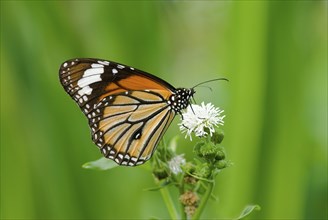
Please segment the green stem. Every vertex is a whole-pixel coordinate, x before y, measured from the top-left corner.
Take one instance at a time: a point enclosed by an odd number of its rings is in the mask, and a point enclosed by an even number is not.
[[[208,187],[199,205],[196,210],[196,211],[192,217],[192,220],[196,220],[199,219],[201,214],[207,203],[207,202],[211,195],[214,187],[214,182],[209,182],[208,185]]]
[[[187,215],[186,214],[184,205],[180,202],[178,203],[180,203],[180,207],[181,219],[183,220],[187,219]],[[179,189],[179,195],[182,196],[180,195],[184,194],[184,188],[183,179],[182,179]]]
[[[179,219],[179,216],[177,211],[175,207],[172,199],[169,192],[167,187],[164,187],[160,189],[161,194],[163,199],[165,203],[171,218],[172,219]]]

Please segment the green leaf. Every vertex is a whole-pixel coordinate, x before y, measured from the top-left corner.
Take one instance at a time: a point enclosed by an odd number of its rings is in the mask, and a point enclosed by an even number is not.
[[[170,140],[169,145],[168,143],[169,149],[170,147],[175,154],[178,145],[178,141],[180,137],[181,136],[177,135],[175,136]]]
[[[254,211],[258,211],[262,208],[258,205],[249,205],[247,206],[246,206],[238,218],[235,219],[237,220],[244,219],[248,216]]]
[[[82,167],[86,169],[99,170],[108,170],[119,166],[118,164],[111,160],[107,159],[103,157],[97,160],[88,162],[82,165]]]
[[[165,187],[166,186],[170,185],[171,182],[169,181],[164,181],[164,182],[159,185],[160,186],[152,187],[144,189],[144,191],[157,191]]]

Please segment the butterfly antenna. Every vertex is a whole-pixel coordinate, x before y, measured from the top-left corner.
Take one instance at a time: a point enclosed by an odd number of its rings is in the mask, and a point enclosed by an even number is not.
[[[197,87],[202,87],[207,88],[212,92],[213,91],[211,87],[210,86],[206,86],[202,85]]]
[[[216,81],[222,80],[229,81],[228,79],[224,78],[218,78],[216,79],[208,80],[195,85],[195,86],[191,88],[195,89],[194,88],[199,86],[203,84],[211,82]]]

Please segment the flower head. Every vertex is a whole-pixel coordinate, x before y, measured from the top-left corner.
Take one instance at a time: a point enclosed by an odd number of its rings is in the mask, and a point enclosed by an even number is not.
[[[182,172],[181,165],[185,164],[186,162],[186,161],[183,154],[175,156],[169,161],[168,160],[168,164],[171,171],[173,173],[176,175],[177,175],[177,174]]]
[[[214,127],[217,127],[219,125],[224,125],[224,120],[225,115],[220,115],[225,111],[215,107],[210,103],[205,105],[204,102],[200,104],[202,105],[197,105],[193,104],[189,105],[185,112],[181,114],[183,118],[181,123],[179,123],[180,129],[182,132],[186,132],[186,137],[189,136],[192,140],[191,133],[194,132],[197,137],[205,136],[209,133],[211,137],[215,130]]]

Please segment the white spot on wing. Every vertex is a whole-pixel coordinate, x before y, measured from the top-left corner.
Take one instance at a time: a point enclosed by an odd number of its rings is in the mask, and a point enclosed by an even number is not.
[[[97,66],[97,68],[90,68],[84,71],[84,73],[82,77],[77,83],[77,84],[81,89],[78,91],[79,95],[89,95],[92,93],[92,89],[89,85],[96,82],[101,81],[101,77],[100,76],[103,72],[104,74],[104,69],[102,65],[98,64],[91,64]]]
[[[85,71],[83,77],[92,76],[92,75],[96,75],[104,73],[104,70],[103,65],[97,64],[91,64],[94,65],[100,65],[94,68],[90,68],[86,70]]]
[[[90,65],[92,66],[90,67],[95,68],[101,68],[105,67],[101,64],[94,63]]]
[[[98,61],[99,64],[108,65],[111,63],[107,61]]]
[[[84,87],[78,91],[78,94],[81,96],[86,97],[82,95],[90,95],[92,91],[92,90],[89,86],[85,86],[87,87]]]
[[[138,161],[136,164],[136,165],[140,165],[144,163],[144,161]]]
[[[88,86],[93,83],[100,81],[101,81],[101,79],[100,75],[93,75],[95,76],[85,77],[81,78],[78,82],[79,83],[77,83],[79,87],[83,87]]]
[[[114,75],[118,73],[118,70],[114,68],[113,70],[112,68],[112,72]]]

